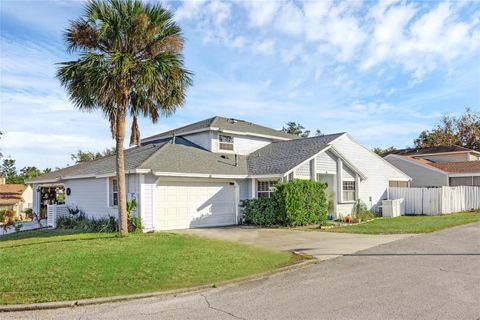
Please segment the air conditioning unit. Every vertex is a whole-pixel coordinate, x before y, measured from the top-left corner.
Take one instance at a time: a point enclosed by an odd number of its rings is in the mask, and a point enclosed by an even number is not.
[[[401,199],[389,200],[383,200],[382,203],[382,216],[385,217],[397,217],[403,215],[405,215],[405,201],[402,197]]]

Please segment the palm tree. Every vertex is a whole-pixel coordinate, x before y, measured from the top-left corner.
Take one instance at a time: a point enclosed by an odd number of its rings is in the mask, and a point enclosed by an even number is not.
[[[118,186],[118,208],[121,233],[128,233],[126,206],[124,155],[123,149],[127,116],[133,116],[130,145],[139,145],[140,137],[137,118],[140,114],[156,122],[160,116],[168,116],[174,113],[176,109],[184,104],[186,96],[186,89],[192,84],[191,73],[185,69],[182,56],[183,40],[180,27],[175,23],[170,12],[157,5],[145,4],[137,0],[92,0],[86,4],[83,16],[72,23],[65,33],[65,37],[69,52],[79,54],[76,61],[61,62],[56,75],[68,92],[70,99],[79,110],[89,112],[100,110],[109,121],[112,136],[116,141],[116,170]]]

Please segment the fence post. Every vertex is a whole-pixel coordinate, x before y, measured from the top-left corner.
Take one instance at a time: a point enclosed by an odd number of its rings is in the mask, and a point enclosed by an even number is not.
[[[54,204],[52,205],[47,205],[47,226],[51,226],[52,228],[56,228],[57,207],[57,206],[58,205]]]

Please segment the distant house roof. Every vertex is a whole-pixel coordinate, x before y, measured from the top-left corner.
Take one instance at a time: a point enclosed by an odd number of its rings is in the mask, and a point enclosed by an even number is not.
[[[22,200],[22,195],[25,190],[27,186],[23,184],[4,184],[0,185],[0,205],[12,205],[17,203]]]
[[[344,134],[345,133],[337,133],[315,137],[299,139],[284,141],[274,142],[254,152],[247,157],[248,167],[249,174],[254,175],[279,174],[285,173],[326,148],[332,141]]]
[[[240,120],[216,116],[186,126],[171,130],[152,136],[142,139],[142,142],[149,142],[164,138],[168,138],[177,135],[185,135],[185,134],[197,132],[205,130],[212,130],[227,131],[264,136],[269,136],[281,139],[295,139],[299,137],[277,130],[242,120]]]
[[[460,152],[472,152],[479,153],[476,151],[471,149],[455,145],[450,146],[440,146],[421,148],[412,148],[402,149],[386,153],[383,156],[390,154],[394,154],[404,156],[409,156],[422,155],[439,153]]]
[[[480,161],[467,161],[463,162],[458,162],[436,163],[431,163],[428,165],[430,165],[438,169],[451,173],[480,173]]]

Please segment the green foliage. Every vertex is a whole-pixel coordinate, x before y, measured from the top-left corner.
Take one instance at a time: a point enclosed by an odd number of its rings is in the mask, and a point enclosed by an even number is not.
[[[16,231],[16,227],[17,221],[16,212],[13,210],[8,209],[4,210],[0,210],[0,221],[1,227],[5,233],[10,227],[14,227]]]
[[[117,232],[117,223],[114,217],[110,216],[103,218],[93,218],[87,217],[83,211],[77,207],[68,207],[69,215],[65,216],[61,216],[57,217],[56,224],[57,222],[57,228],[62,229],[66,229],[81,230],[87,232]]]
[[[25,210],[24,211],[26,218],[33,220],[33,210],[30,208],[28,208]]]
[[[6,183],[13,184],[20,184],[24,182],[23,178],[19,175],[18,176],[17,170],[15,164],[15,160],[10,158],[6,158],[5,160],[4,158],[0,167],[0,176],[1,176],[5,177],[6,181]]]
[[[422,131],[419,136],[414,142],[416,147],[420,148],[437,146],[442,145],[457,145],[480,151],[480,112],[466,108],[465,112],[459,117],[452,116],[447,114],[443,116],[440,122],[431,130]]]
[[[359,199],[355,202],[355,203],[352,209],[352,214],[353,220],[354,222],[358,222],[367,221],[375,218],[376,216],[374,213],[369,210],[368,209],[365,203]]]
[[[127,214],[128,230],[129,232],[133,232],[137,231],[138,232],[142,231],[142,226],[141,219],[132,215],[133,210],[137,209],[137,204],[136,199],[132,199],[128,201],[127,200],[127,204],[126,208]]]
[[[325,192],[326,184],[319,182],[307,180],[298,180],[296,179],[286,183],[280,183],[276,185],[276,189],[273,196],[281,215],[286,214],[288,226],[301,226],[318,223],[320,225],[324,225],[327,220],[327,209],[328,205]]]
[[[283,127],[281,131],[294,135],[301,136],[299,137],[305,138],[310,136],[310,130],[306,130],[305,127],[298,123],[291,121],[287,122],[285,127]],[[320,129],[316,129],[315,136],[319,136],[323,135],[323,134]]]
[[[293,180],[286,183],[278,183],[275,187],[272,198],[261,198],[249,200],[242,203],[246,222],[266,226],[278,225],[291,226],[301,226],[313,224],[325,225],[327,221],[327,209],[328,205],[325,193],[326,186],[324,183],[307,180]]]
[[[378,155],[381,156],[383,156],[389,153],[393,152],[397,150],[394,146],[390,146],[390,147],[384,149],[380,147],[375,147],[372,151]]]
[[[107,148],[103,151],[99,152],[85,151],[80,150],[79,148],[76,154],[71,154],[71,159],[75,161],[76,164],[84,162],[86,162],[98,159],[104,157],[114,155],[116,154],[116,150],[113,146],[113,148]]]
[[[274,198],[259,197],[258,199],[244,200],[240,203],[244,211],[244,216],[245,222],[257,225],[266,226],[284,225],[286,222],[286,216],[277,210],[276,211],[276,207]]]

